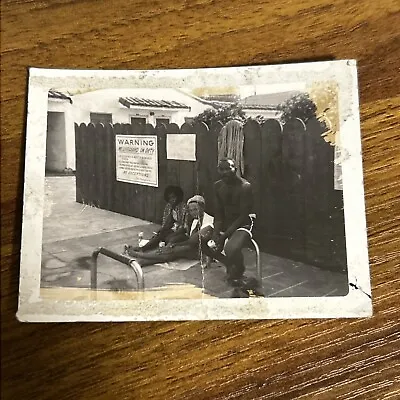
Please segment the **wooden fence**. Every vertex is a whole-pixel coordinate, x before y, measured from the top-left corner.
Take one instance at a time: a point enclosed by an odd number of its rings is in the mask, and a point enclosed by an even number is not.
[[[337,270],[346,269],[346,258],[342,191],[334,191],[334,148],[321,138],[322,128],[317,120],[311,120],[306,124],[297,119],[285,124],[284,128],[275,120],[269,120],[261,125],[254,121],[248,121],[244,127],[244,138],[245,178],[252,182],[257,218],[255,235],[262,249],[270,253]],[[155,128],[151,125],[128,124],[102,125],[75,125],[76,139],[76,201],[104,209],[154,222],[160,223],[164,206],[163,192],[166,186],[176,184],[181,186],[187,198],[196,193],[204,195],[207,203],[207,212],[213,215],[213,184],[217,179],[217,141],[221,125],[217,124],[209,129],[203,124],[185,124],[179,128],[176,124],[160,125]],[[159,184],[157,188],[116,181],[116,159],[115,138],[116,134],[139,135],[156,135],[158,139]],[[166,154],[166,133],[196,133],[196,162],[168,160]]]

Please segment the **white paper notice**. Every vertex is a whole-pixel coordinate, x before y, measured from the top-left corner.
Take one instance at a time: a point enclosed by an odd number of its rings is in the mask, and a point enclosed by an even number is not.
[[[196,161],[196,134],[167,134],[167,143],[166,147],[167,153],[167,159],[175,160]]]
[[[158,187],[158,169],[157,146],[157,136],[139,135],[116,135],[116,177],[117,181],[125,182],[149,186]]]

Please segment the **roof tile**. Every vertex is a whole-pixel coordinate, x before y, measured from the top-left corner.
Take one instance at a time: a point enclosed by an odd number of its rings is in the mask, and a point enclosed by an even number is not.
[[[124,98],[120,98],[119,101],[122,104],[127,107],[134,106],[162,108],[176,108],[189,109],[190,107],[182,103],[176,102],[177,101],[157,100],[141,98],[133,97],[135,98],[129,97]]]

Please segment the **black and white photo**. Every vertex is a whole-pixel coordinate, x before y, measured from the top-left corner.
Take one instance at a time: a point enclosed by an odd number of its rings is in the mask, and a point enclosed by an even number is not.
[[[276,66],[157,71],[84,71],[31,69],[29,84],[24,219],[22,242],[19,320],[34,321],[291,318],[310,317],[350,317],[371,315],[371,304],[363,190],[356,67],[354,62],[346,60]]]

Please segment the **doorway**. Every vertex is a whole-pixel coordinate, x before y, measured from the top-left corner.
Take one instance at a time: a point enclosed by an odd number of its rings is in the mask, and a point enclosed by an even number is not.
[[[67,164],[66,149],[66,140],[65,117],[64,112],[47,112],[47,129],[46,152],[46,162],[45,166],[46,172],[63,172],[66,168]]]

